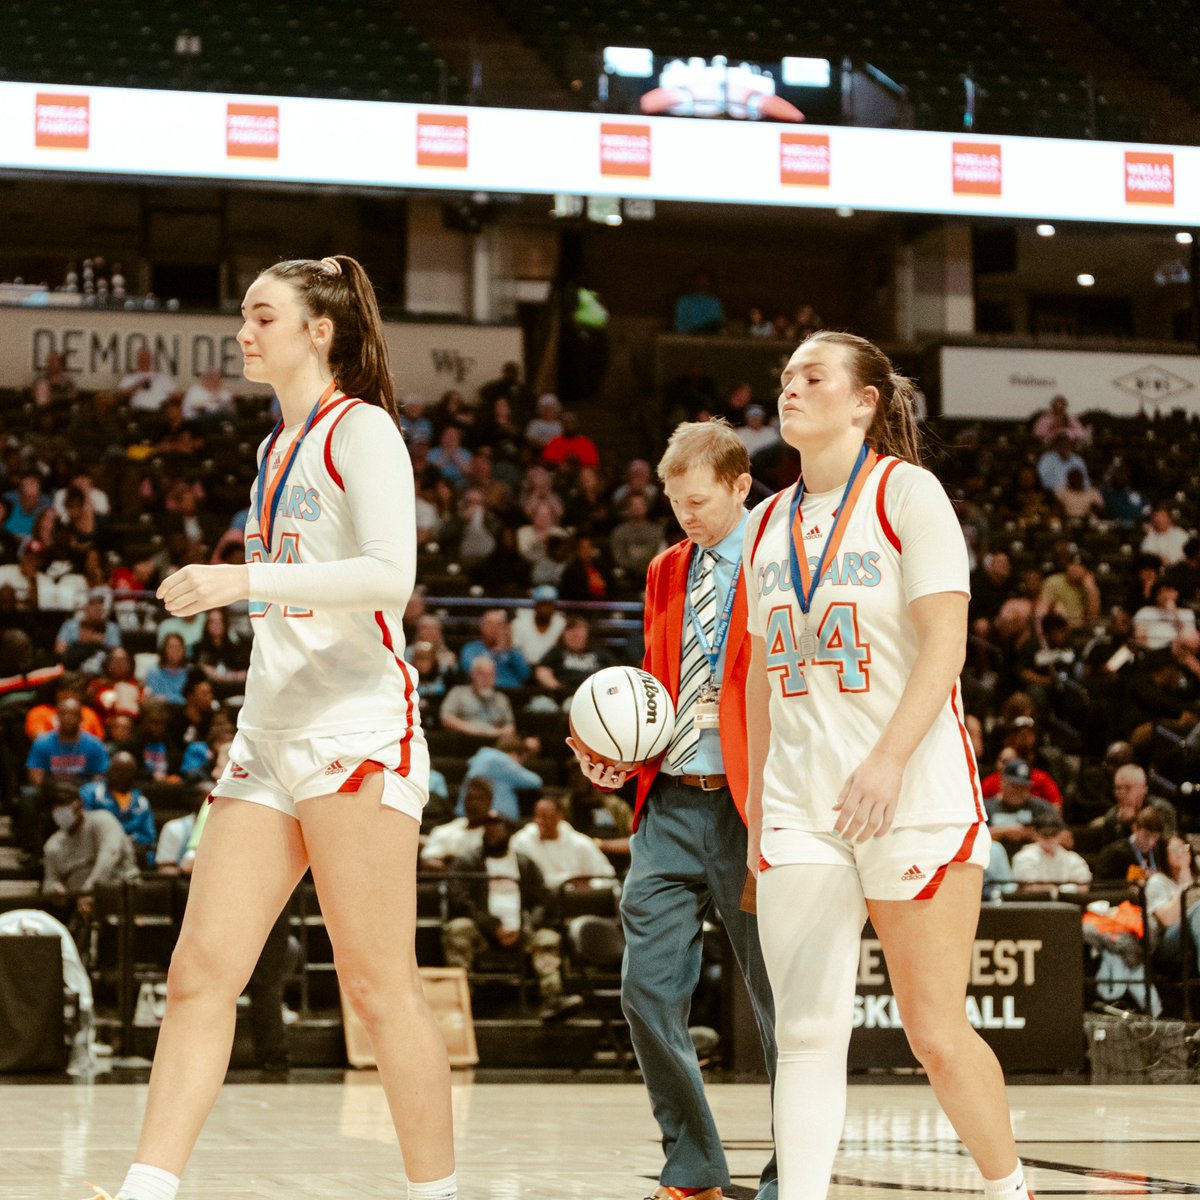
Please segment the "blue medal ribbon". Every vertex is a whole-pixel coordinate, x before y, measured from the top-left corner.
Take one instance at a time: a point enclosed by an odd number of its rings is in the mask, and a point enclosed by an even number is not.
[[[695,555],[690,569],[686,605],[688,615],[698,644],[710,667],[710,680],[716,680],[718,662],[730,628],[731,618],[742,567],[740,556],[729,588],[724,606],[716,621],[713,643],[709,644],[693,603],[692,594],[696,579],[699,556]],[[714,589],[716,584],[714,563]]]

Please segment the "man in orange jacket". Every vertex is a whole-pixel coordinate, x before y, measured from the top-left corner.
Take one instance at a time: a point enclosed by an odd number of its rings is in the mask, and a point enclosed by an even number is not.
[[[666,754],[636,769],[637,785],[630,867],[620,907],[627,942],[621,998],[667,1157],[653,1200],[719,1200],[731,1178],[687,1028],[690,1000],[700,977],[703,924],[714,906],[725,927],[749,991],[770,1077],[775,1069],[774,1009],[754,916],[739,910],[747,847],[744,811],[748,784],[745,684],[750,654],[741,563],[746,499],[751,483],[747,450],[728,424],[720,420],[678,426],[657,469],[687,539],[654,558],[647,575],[644,668],[665,684],[676,704],[677,722]],[[598,787],[619,787],[631,773],[596,762],[572,741],[583,771]],[[776,1200],[777,1186],[774,1154],[761,1173],[758,1200]]]

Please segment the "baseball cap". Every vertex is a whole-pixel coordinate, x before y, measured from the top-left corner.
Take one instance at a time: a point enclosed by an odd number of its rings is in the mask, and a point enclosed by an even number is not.
[[[554,602],[558,600],[558,590],[552,585],[544,584],[533,588],[531,592],[531,598],[535,603]]]
[[[1024,759],[1014,758],[1005,763],[1002,772],[1002,777],[1005,782],[1029,785],[1031,781],[1031,770],[1029,765]]]
[[[1066,828],[1063,817],[1056,811],[1041,814],[1034,819],[1032,823],[1035,832],[1057,832]]]

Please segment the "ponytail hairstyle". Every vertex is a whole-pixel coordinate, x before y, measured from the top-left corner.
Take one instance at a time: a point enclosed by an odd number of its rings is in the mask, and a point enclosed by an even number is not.
[[[381,317],[374,289],[362,265],[349,255],[335,255],[319,260],[302,259],[279,262],[263,270],[260,275],[284,280],[294,287],[310,319],[327,318],[333,323],[333,335],[329,353],[329,366],[343,393],[382,406],[398,424],[400,412],[394,393]]]
[[[874,386],[879,396],[873,419],[866,435],[866,442],[881,455],[891,455],[919,466],[922,452],[922,439],[917,420],[915,400],[917,389],[914,381],[896,372],[892,363],[879,347],[864,338],[843,331],[821,330],[810,335],[803,344],[819,343],[844,347],[847,366],[856,392]]]

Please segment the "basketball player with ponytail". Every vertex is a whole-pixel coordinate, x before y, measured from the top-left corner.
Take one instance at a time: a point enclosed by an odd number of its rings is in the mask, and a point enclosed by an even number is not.
[[[171,614],[184,617],[247,599],[256,630],[245,698],[227,769],[215,786],[168,981],[168,995],[135,1162],[115,1200],[174,1200],[185,1165],[224,1079],[233,1039],[236,1004],[272,925],[303,875],[311,868],[343,988],[371,1036],[413,1200],[454,1200],[455,1184],[448,1059],[440,1033],[425,1003],[415,959],[415,877],[420,817],[427,798],[429,757],[419,722],[415,672],[404,662],[401,617],[414,585],[416,544],[413,474],[399,430],[382,324],[371,283],[360,264],[348,256],[281,262],[261,272],[246,294],[239,337],[246,377],[274,388],[283,417],[259,451],[246,534],[246,565],[189,565],[164,580],[158,594]],[[230,1179],[229,1193],[251,1190]]]
[[[824,1200],[846,1112],[846,1053],[851,1032],[861,930],[868,914],[879,939],[911,1049],[927,1073],[937,1098],[979,1168],[988,1200],[1024,1200],[1029,1195],[1015,1147],[999,1062],[965,1018],[965,998],[989,842],[976,767],[957,684],[967,638],[968,561],[961,529],[938,479],[920,467],[913,384],[897,374],[879,348],[849,333],[819,332],[801,344],[784,368],[779,406],[782,437],[801,453],[802,472],[797,484],[758,506],[747,525],[744,548],[752,655],[747,681],[749,867],[757,876],[759,931],[776,1005],[778,1064],[774,1100],[781,1200]]]

